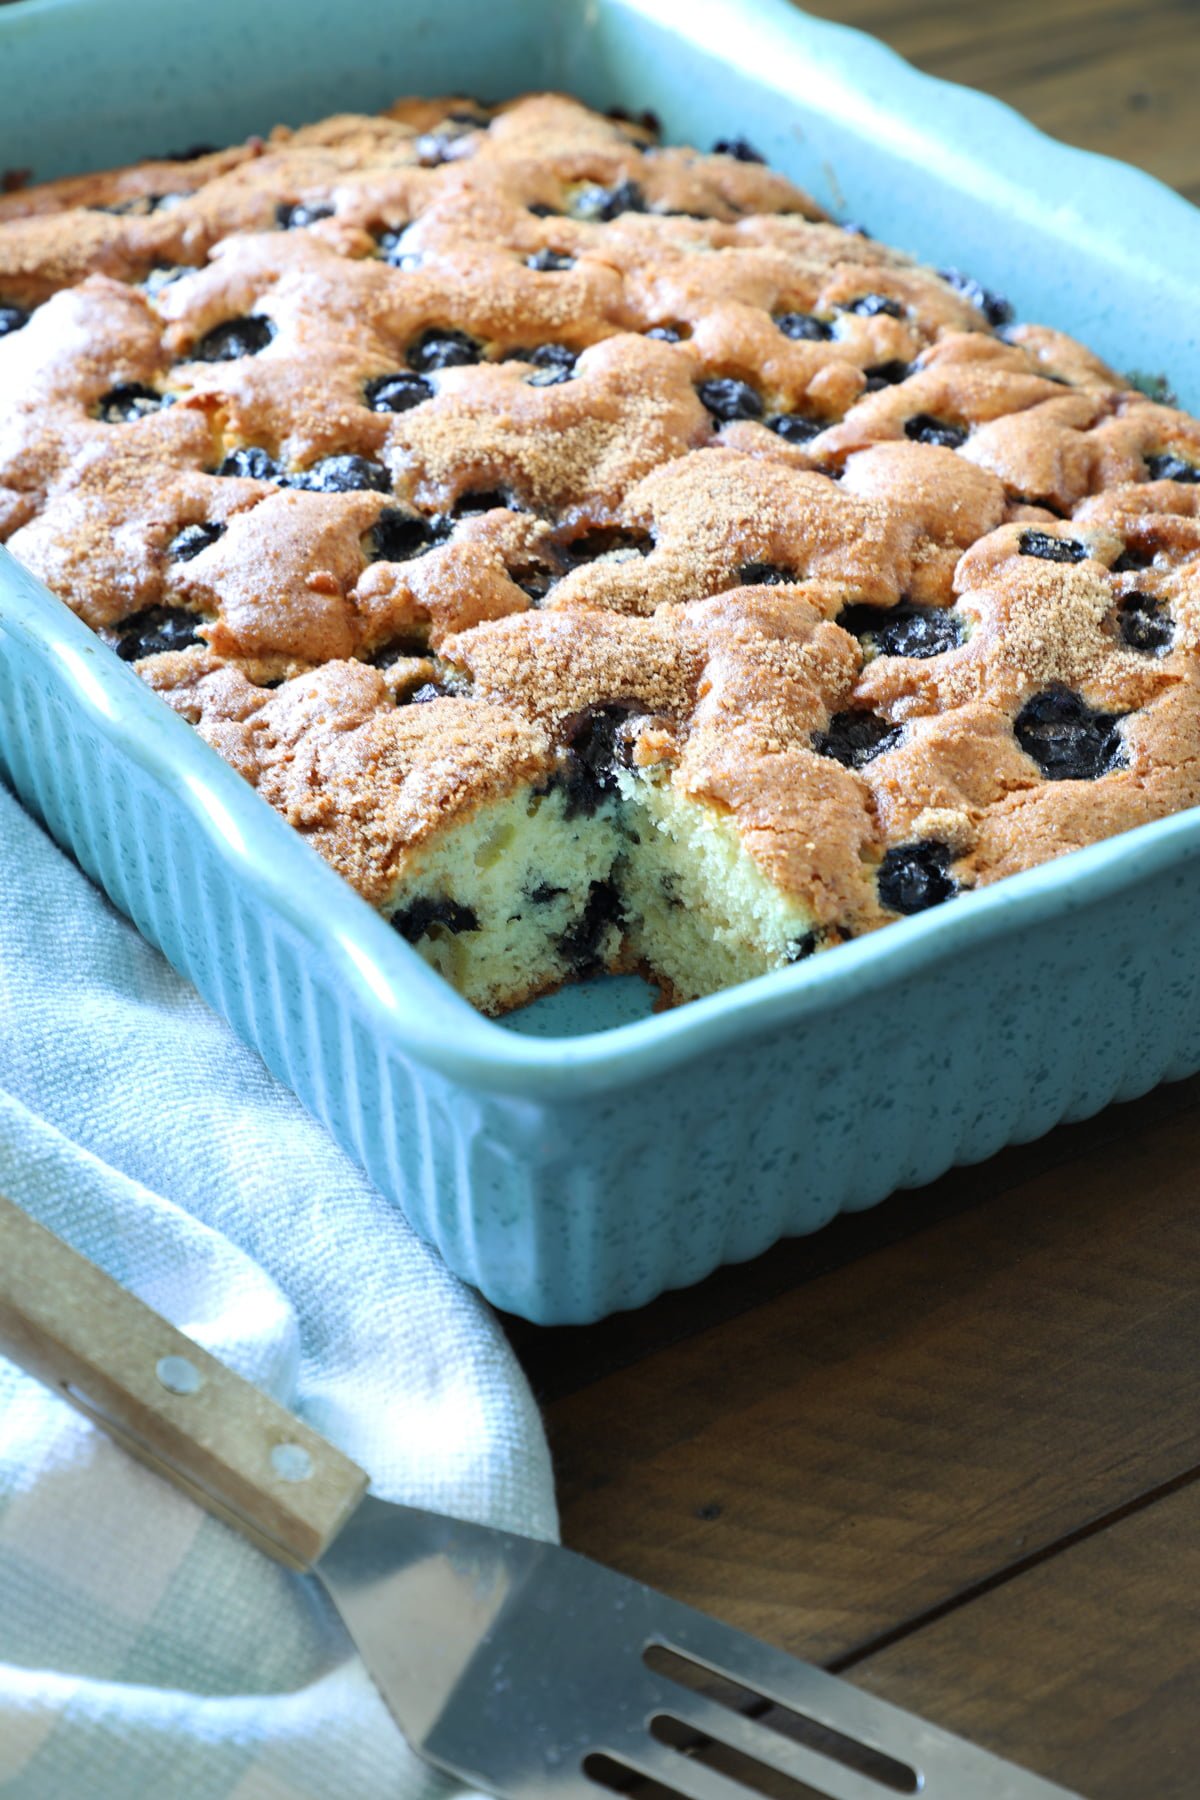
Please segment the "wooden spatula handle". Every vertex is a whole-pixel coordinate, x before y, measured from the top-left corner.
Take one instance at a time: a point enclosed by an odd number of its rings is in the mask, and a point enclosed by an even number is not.
[[[240,1378],[7,1199],[0,1197],[0,1352],[60,1393],[133,1453],[283,1561],[302,1567],[315,1561],[355,1508],[367,1485],[367,1475],[336,1448],[255,1386]]]

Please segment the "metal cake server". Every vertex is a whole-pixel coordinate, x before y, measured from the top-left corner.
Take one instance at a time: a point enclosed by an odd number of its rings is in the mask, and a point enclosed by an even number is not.
[[[275,1557],[323,1583],[406,1739],[421,1756],[454,1776],[514,1800],[598,1800],[598,1790],[626,1791],[646,1779],[688,1800],[740,1800],[746,1793],[865,1800],[919,1794],[927,1800],[1078,1800],[1056,1784],[1037,1778],[834,1677],[559,1547],[381,1500],[367,1492],[368,1476],[319,1434],[216,1360],[12,1203],[0,1198],[0,1351],[64,1396],[128,1450]]]

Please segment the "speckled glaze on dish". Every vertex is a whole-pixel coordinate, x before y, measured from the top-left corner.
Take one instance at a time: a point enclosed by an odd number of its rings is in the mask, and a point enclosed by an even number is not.
[[[582,1321],[635,1304],[904,1187],[1200,1067],[1200,939],[1194,922],[1200,819],[1184,813],[1062,859],[789,969],[652,1018],[640,983],[611,982],[568,990],[498,1024],[475,1014],[69,611],[0,551],[0,771],[120,906],[264,1056],[462,1274],[499,1304],[539,1321]],[[353,106],[370,109],[405,91],[478,90],[490,98],[545,84],[571,89],[594,104],[656,109],[668,137],[701,142],[742,132],[822,201],[938,264],[956,264],[1011,295],[1020,313],[1072,331],[1120,367],[1169,371],[1185,405],[1200,403],[1194,293],[1200,273],[1200,217],[1143,174],[1051,143],[999,104],[923,77],[862,35],[805,19],[780,0],[484,5],[472,0],[398,5],[384,34],[368,0],[343,0],[333,34],[326,5],[265,0],[251,10],[223,0],[169,19],[149,0],[25,0],[0,12],[0,164],[47,176]]]

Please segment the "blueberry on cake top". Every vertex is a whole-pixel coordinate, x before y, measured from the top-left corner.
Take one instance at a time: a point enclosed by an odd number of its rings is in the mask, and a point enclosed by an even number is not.
[[[1008,304],[963,273],[940,275],[829,219],[737,138],[708,153],[658,146],[647,124],[599,116],[562,95],[535,95],[492,109],[462,99],[403,101],[378,118],[346,115],[236,147],[51,184],[0,198],[0,537],[473,1002],[493,1014],[598,969],[641,968],[677,1001],[792,963],[1014,872],[1200,800],[1200,424],[1133,391],[1085,348],[1049,328],[1012,325]]]

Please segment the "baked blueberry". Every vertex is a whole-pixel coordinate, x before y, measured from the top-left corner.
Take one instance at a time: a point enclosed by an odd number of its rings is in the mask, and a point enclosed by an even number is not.
[[[648,328],[643,335],[650,339],[670,343],[678,343],[691,336],[691,327],[683,323],[668,323]]]
[[[446,517],[454,520],[477,516],[499,509],[518,511],[524,510],[512,494],[502,489],[485,490],[466,490],[454,501]]]
[[[956,894],[957,885],[949,871],[952,858],[949,846],[936,840],[924,839],[889,849],[882,860],[877,879],[878,894],[883,905],[894,912],[911,915],[942,903]]]
[[[595,185],[584,188],[576,196],[571,207],[572,215],[578,219],[599,222],[607,222],[626,212],[643,212],[647,210],[645,196],[640,186],[632,180],[626,180],[611,188]]]
[[[29,310],[12,305],[0,305],[0,338],[20,329],[26,324],[30,316]]]
[[[907,420],[904,428],[906,437],[915,441],[956,450],[965,443],[969,434],[966,428],[925,413],[920,413]]]
[[[363,390],[366,403],[371,410],[380,413],[403,413],[431,398],[435,391],[434,386],[426,377],[413,371],[399,371],[377,377],[368,382]]]
[[[1034,529],[1027,529],[1021,533],[1018,543],[1019,554],[1054,562],[1075,564],[1083,560],[1089,555],[1086,546],[1077,540],[1059,537]]]
[[[281,229],[287,230],[304,228],[318,221],[334,216],[335,209],[331,203],[280,203],[276,209],[276,220]]]
[[[208,143],[197,143],[180,150],[170,151],[164,153],[156,160],[182,163],[197,160],[205,156],[216,154],[218,146]]]
[[[465,131],[442,130],[437,132],[423,133],[415,139],[414,146],[419,164],[424,168],[431,168],[439,166],[450,160],[452,147],[460,137],[467,135]]]
[[[714,220],[718,215],[708,209],[702,210],[695,208],[668,208],[659,206],[655,210],[656,216],[665,217],[681,217],[707,221]],[[742,210],[735,205],[729,202],[732,211],[736,213]]]
[[[1111,573],[1126,573],[1142,571],[1151,566],[1154,560],[1152,552],[1148,552],[1127,544],[1125,548],[1111,566]]]
[[[628,707],[616,704],[588,709],[568,733],[563,770],[555,779],[555,784],[563,789],[565,796],[564,817],[592,816],[608,795],[616,792],[618,770],[629,766],[631,747],[622,732],[630,716]]]
[[[1151,454],[1144,458],[1150,480],[1169,480],[1178,482],[1193,483],[1200,482],[1200,467],[1173,452]]]
[[[635,113],[619,106],[606,109],[606,117],[614,121],[629,123],[639,126],[652,137],[657,138],[661,135],[661,120],[656,112],[647,108]]]
[[[1096,779],[1123,765],[1126,759],[1125,747],[1116,727],[1124,715],[1095,711],[1076,692],[1057,684],[1030,698],[1014,722],[1014,733],[1022,749],[1036,762],[1047,780]]]
[[[115,646],[117,654],[124,660],[132,662],[154,655],[182,650],[202,641],[199,635],[199,619],[196,614],[181,608],[154,606],[129,616],[114,627],[117,639]]]
[[[573,975],[582,979],[602,972],[604,967],[600,954],[600,947],[610,927],[623,925],[625,916],[619,891],[611,879],[591,883],[582,914],[558,939],[558,949]]]
[[[400,562],[410,560],[427,552],[444,539],[445,534],[424,517],[397,507],[389,507],[382,510],[369,534],[375,559],[390,562]]]
[[[560,209],[543,202],[532,202],[527,205],[527,210],[536,217],[554,217],[563,216]]]
[[[875,714],[862,710],[847,710],[832,714],[827,730],[813,733],[813,748],[818,754],[832,758],[849,769],[859,769],[896,745],[902,738],[903,728]]]
[[[227,320],[209,330],[192,349],[186,360],[213,362],[230,361],[257,354],[267,347],[275,335],[276,327],[272,321],[261,315],[250,315]]]
[[[798,938],[792,940],[787,944],[785,952],[785,960],[789,965],[805,960],[815,953],[817,946],[817,936],[815,932],[811,931]]]
[[[479,342],[464,332],[451,328],[429,328],[422,333],[409,348],[407,359],[412,369],[425,372],[475,364],[482,360],[483,350]]]
[[[798,341],[824,341],[832,338],[833,333],[831,324],[813,314],[792,311],[773,315],[773,321],[779,330],[790,339]]]
[[[545,567],[532,566],[510,571],[510,577],[514,582],[529,599],[533,607],[538,607],[562,577],[558,572]]]
[[[564,560],[572,567],[607,557],[623,561],[650,554],[654,547],[653,539],[646,533],[612,527],[597,527],[576,536],[560,548]]]
[[[308,469],[287,478],[287,485],[316,492],[341,493],[366,490],[386,493],[391,491],[391,478],[387,468],[375,461],[355,454],[329,455]]]
[[[98,403],[96,416],[105,423],[116,424],[134,422],[161,409],[166,403],[163,395],[142,383],[131,382],[117,385],[106,393]]]
[[[226,529],[225,523],[203,522],[185,526],[171,541],[167,548],[168,555],[175,561],[190,561],[222,536]]]
[[[536,272],[558,272],[571,269],[575,263],[575,258],[569,254],[548,248],[543,248],[526,258],[526,266]]]
[[[869,292],[852,300],[840,304],[839,310],[866,317],[885,315],[898,320],[903,319],[905,315],[903,304],[892,297],[875,292]]]
[[[402,658],[425,658],[428,654],[428,645],[425,638],[409,633],[393,637],[370,652],[364,659],[371,667],[386,668]]]
[[[1014,317],[1014,309],[1008,300],[994,291],[988,289],[972,277],[955,269],[943,269],[939,271],[941,278],[979,309],[988,323],[996,328],[1009,324]]]
[[[227,454],[214,471],[216,475],[224,477],[239,477],[277,482],[283,480],[283,473],[278,462],[263,449],[258,447],[238,448]]]
[[[408,224],[397,226],[383,228],[376,233],[376,241],[384,259],[392,266],[400,268],[412,268],[419,262],[419,257],[403,250],[403,239],[408,229]]]
[[[530,385],[540,386],[555,385],[572,379],[575,372],[576,353],[567,346],[560,343],[546,343],[527,350],[520,350],[510,353],[510,359],[531,363],[535,371],[526,379]]]
[[[447,897],[419,896],[411,902],[391,915],[389,922],[408,943],[415,943],[428,935],[436,927],[441,927],[453,934],[478,931],[479,927],[478,917],[473,908],[461,904]]]
[[[93,206],[86,209],[118,216],[145,216],[170,207],[189,197],[186,193],[172,192],[135,194],[110,204]]]
[[[761,419],[763,412],[762,399],[755,389],[742,380],[727,377],[707,380],[700,383],[697,389],[698,396],[716,424],[743,419]]]
[[[1176,628],[1163,603],[1152,595],[1136,590],[1121,600],[1118,612],[1118,624],[1122,640],[1133,649],[1144,653],[1161,655],[1171,648]]]
[[[713,143],[713,153],[727,155],[741,162],[763,164],[766,160],[743,136],[736,136],[729,139],[719,139]]]
[[[450,116],[434,131],[421,134],[415,139],[414,146],[420,166],[427,168],[436,167],[454,158],[454,145],[477,130],[486,129],[490,121],[477,114],[462,113]]]
[[[922,659],[942,654],[958,647],[965,637],[962,616],[951,608],[917,607],[906,601],[889,610],[858,603],[846,608],[837,619],[838,625],[873,648],[877,654]]]
[[[758,561],[754,561],[743,565],[738,572],[739,585],[783,585],[795,582],[798,578],[794,571],[779,565]]]
[[[767,427],[788,442],[801,444],[809,441],[826,428],[826,421],[811,418],[802,414],[789,413],[769,415],[764,422]]]
[[[913,372],[913,365],[899,359],[893,359],[865,370],[866,379],[865,392],[875,392],[889,386],[901,383]]]

